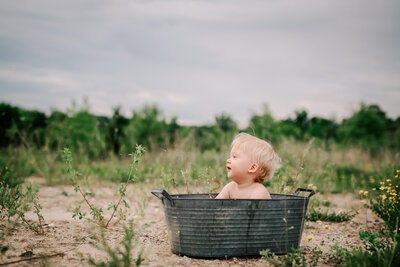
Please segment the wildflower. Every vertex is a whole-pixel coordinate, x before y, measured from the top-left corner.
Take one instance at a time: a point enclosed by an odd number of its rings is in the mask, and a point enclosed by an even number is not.
[[[366,202],[364,199],[362,200],[361,201],[362,204],[366,204]]]
[[[381,196],[382,200],[385,200],[387,198],[386,195],[381,195],[380,198]]]
[[[372,188],[373,191],[376,191],[376,188]]]
[[[386,182],[391,182],[391,179],[386,179]]]
[[[306,238],[306,242],[310,242],[313,238],[313,236],[307,236]]]
[[[363,195],[366,196],[368,195],[368,191],[364,191]]]
[[[361,190],[359,192],[360,195],[364,193],[363,192],[365,191]]]
[[[312,186],[312,190],[317,191],[317,187],[316,186]]]
[[[357,212],[357,214],[361,213],[361,209],[358,209]]]
[[[330,225],[324,225],[323,228],[325,230],[330,230]]]

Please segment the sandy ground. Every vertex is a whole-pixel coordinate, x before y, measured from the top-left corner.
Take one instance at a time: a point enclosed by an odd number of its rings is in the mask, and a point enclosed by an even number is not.
[[[107,260],[107,256],[102,250],[98,250],[94,244],[100,244],[91,238],[92,234],[98,227],[87,221],[72,218],[72,211],[77,203],[82,203],[82,197],[75,192],[71,186],[64,186],[48,187],[42,186],[39,192],[39,202],[42,206],[42,214],[45,220],[45,233],[40,235],[21,227],[17,228],[4,238],[1,243],[10,245],[11,249],[0,257],[0,265],[17,266],[89,266],[87,260],[89,256],[98,261]],[[106,230],[107,241],[110,246],[115,246],[120,243],[124,235],[123,225],[129,220],[133,220],[137,232],[136,253],[142,250],[143,265],[152,266],[269,266],[268,262],[263,258],[195,259],[173,254],[170,249],[165,219],[161,201],[150,193],[154,185],[142,184],[129,185],[126,198],[131,207],[128,211],[126,220],[113,219],[111,226]],[[364,208],[360,200],[349,194],[331,195],[322,196],[318,194],[312,198],[323,200],[328,200],[332,203],[329,209],[339,211],[362,210],[349,222],[340,223],[324,222],[306,222],[301,242],[301,247],[306,253],[317,247],[326,253],[336,243],[343,247],[360,247],[358,232],[360,228],[377,228],[381,223],[371,211]],[[105,184],[98,186],[91,201],[107,211],[107,205],[118,200],[116,185]],[[35,258],[23,261],[20,255],[27,251],[32,251]],[[33,220],[36,219],[34,214],[30,212],[27,217]],[[308,236],[313,237],[310,242],[305,241]],[[325,224],[330,226],[329,230],[324,229]],[[328,265],[321,261],[318,266]],[[86,209],[83,202],[82,210]],[[9,264],[16,261],[20,262]]]

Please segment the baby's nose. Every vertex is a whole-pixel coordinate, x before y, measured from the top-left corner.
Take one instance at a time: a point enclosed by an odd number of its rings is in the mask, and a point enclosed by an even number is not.
[[[226,163],[230,164],[231,163],[231,159],[229,157],[226,161]]]

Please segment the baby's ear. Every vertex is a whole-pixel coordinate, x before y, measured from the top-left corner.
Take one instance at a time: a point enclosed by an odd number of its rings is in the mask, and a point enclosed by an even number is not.
[[[248,170],[249,173],[256,173],[259,167],[260,166],[256,163],[251,163],[251,164]]]

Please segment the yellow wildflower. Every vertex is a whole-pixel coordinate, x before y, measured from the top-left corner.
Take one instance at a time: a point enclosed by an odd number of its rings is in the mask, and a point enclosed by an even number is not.
[[[310,242],[313,238],[313,236],[307,236],[306,238],[306,242]]]
[[[317,187],[316,186],[312,186],[312,190],[317,191]]]
[[[381,195],[380,198],[381,196],[382,200],[385,200],[387,198],[386,195]]]
[[[363,195],[366,196],[368,195],[368,191],[364,191]]]
[[[323,228],[325,230],[330,230],[330,225],[324,225]]]
[[[366,204],[366,202],[364,199],[362,200],[361,201],[362,204]]]
[[[365,191],[361,190],[360,189],[359,194],[363,194],[363,192]]]
[[[357,212],[357,214],[361,213],[361,209],[358,209]]]

